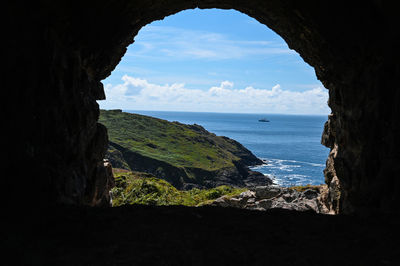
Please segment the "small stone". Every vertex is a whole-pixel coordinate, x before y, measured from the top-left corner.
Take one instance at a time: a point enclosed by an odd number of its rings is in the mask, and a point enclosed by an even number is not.
[[[246,190],[248,191],[245,191],[240,194],[239,195],[238,197],[246,199],[253,198],[255,197],[255,192],[250,190]]]
[[[247,200],[247,204],[255,203],[256,201],[256,199],[254,198],[250,198]]]

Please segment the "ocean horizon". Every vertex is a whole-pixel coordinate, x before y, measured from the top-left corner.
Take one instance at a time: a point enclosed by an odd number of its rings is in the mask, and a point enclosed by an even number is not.
[[[309,184],[314,185],[324,184],[324,178],[323,171],[325,167],[325,162],[329,153],[329,149],[323,146],[320,142],[324,124],[328,117],[327,115],[308,115],[274,114],[234,113],[197,112],[165,111],[122,110],[126,112],[150,116],[170,121],[176,121],[185,124],[197,124],[202,126],[207,130],[219,136],[225,136],[234,139],[243,145],[259,158],[266,161],[266,164],[253,167],[251,169],[258,171],[269,177],[278,185],[282,186],[305,185]],[[258,122],[265,117],[270,122]]]

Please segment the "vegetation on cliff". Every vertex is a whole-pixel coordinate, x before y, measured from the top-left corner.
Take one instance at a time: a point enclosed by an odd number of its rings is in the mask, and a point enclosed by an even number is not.
[[[115,182],[116,186],[112,189],[113,206],[129,205],[134,204],[155,205],[159,206],[166,205],[173,205],[196,206],[203,205],[211,202],[215,199],[222,196],[235,196],[248,189],[245,188],[234,188],[230,186],[221,186],[209,189],[200,189],[194,188],[187,191],[180,191],[164,180],[157,178],[151,174],[140,172],[134,172],[118,169],[114,169]]]
[[[147,116],[122,112],[121,110],[101,110],[99,122],[107,126],[110,143],[107,156],[114,167],[130,170],[150,173],[169,182],[178,189],[190,189],[194,187],[203,188],[208,188],[225,185],[245,186],[244,180],[248,177],[260,176],[265,179],[261,174],[249,170],[247,166],[263,163],[241,144],[226,137],[217,136],[198,125],[187,125],[176,122],[172,122]]]
[[[323,184],[319,185],[315,185],[307,184],[305,185],[300,185],[294,186],[290,186],[289,189],[295,190],[299,192],[303,192],[307,190],[313,190],[319,192],[320,192],[322,187],[324,186]]]
[[[176,122],[171,122],[164,120],[147,116],[122,112],[119,110],[112,110],[108,111],[102,110],[99,121],[107,127],[110,141],[114,143],[130,149],[144,155],[170,164],[179,167],[192,167],[201,168],[207,170],[214,170],[232,166],[234,161],[241,161],[240,154],[245,149],[242,145],[235,141],[225,137],[221,137],[207,131],[202,127],[198,125],[187,125]],[[254,157],[252,160],[256,163],[258,159]]]

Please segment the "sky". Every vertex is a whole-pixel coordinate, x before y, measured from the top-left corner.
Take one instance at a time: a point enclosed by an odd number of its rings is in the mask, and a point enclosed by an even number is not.
[[[234,10],[206,9],[208,10],[193,9],[184,11],[147,25],[141,29],[119,64],[109,77],[103,81],[107,100],[98,101],[101,109],[210,112],[247,113],[310,114],[329,114],[330,110],[327,104],[328,92],[317,79],[313,68],[303,61],[296,51],[289,49],[285,41],[270,29],[249,16]]]

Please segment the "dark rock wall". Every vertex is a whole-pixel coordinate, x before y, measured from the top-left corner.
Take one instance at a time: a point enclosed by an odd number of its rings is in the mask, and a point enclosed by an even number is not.
[[[14,200],[23,199],[23,204],[41,206],[57,204],[102,205],[109,200],[106,190],[107,176],[102,169],[104,156],[107,146],[107,132],[105,127],[97,122],[99,111],[98,105],[95,100],[104,98],[102,83],[85,70],[83,53],[78,44],[73,42],[73,33],[67,30],[71,16],[63,17],[52,11],[50,4],[22,4],[10,7],[8,11],[10,28],[4,42],[8,42],[6,54],[8,73],[6,77],[8,81],[5,116],[9,121],[5,139],[7,163],[6,190],[12,189]],[[64,12],[61,7],[57,12]]]
[[[396,210],[400,200],[397,192],[400,160],[398,149],[399,123],[399,51],[399,32],[394,25],[397,20],[397,9],[386,1],[349,1],[243,0],[224,0],[100,1],[43,1],[8,4],[5,10],[5,42],[8,47],[5,57],[5,64],[9,72],[5,79],[11,83],[6,85],[5,116],[12,121],[6,134],[7,140],[6,147],[9,152],[7,164],[11,174],[23,164],[26,173],[7,178],[6,186],[37,194],[40,201],[95,205],[98,201],[93,184],[101,184],[96,170],[101,163],[107,144],[106,129],[97,123],[98,106],[94,100],[104,98],[101,80],[108,76],[118,63],[140,28],[155,20],[188,8],[234,8],[255,18],[275,31],[285,39],[290,47],[300,53],[304,60],[315,68],[317,76],[329,90],[332,113],[324,131],[322,142],[332,149],[325,173],[327,182],[331,189],[332,208],[338,212],[371,211],[375,210],[388,211]]]

